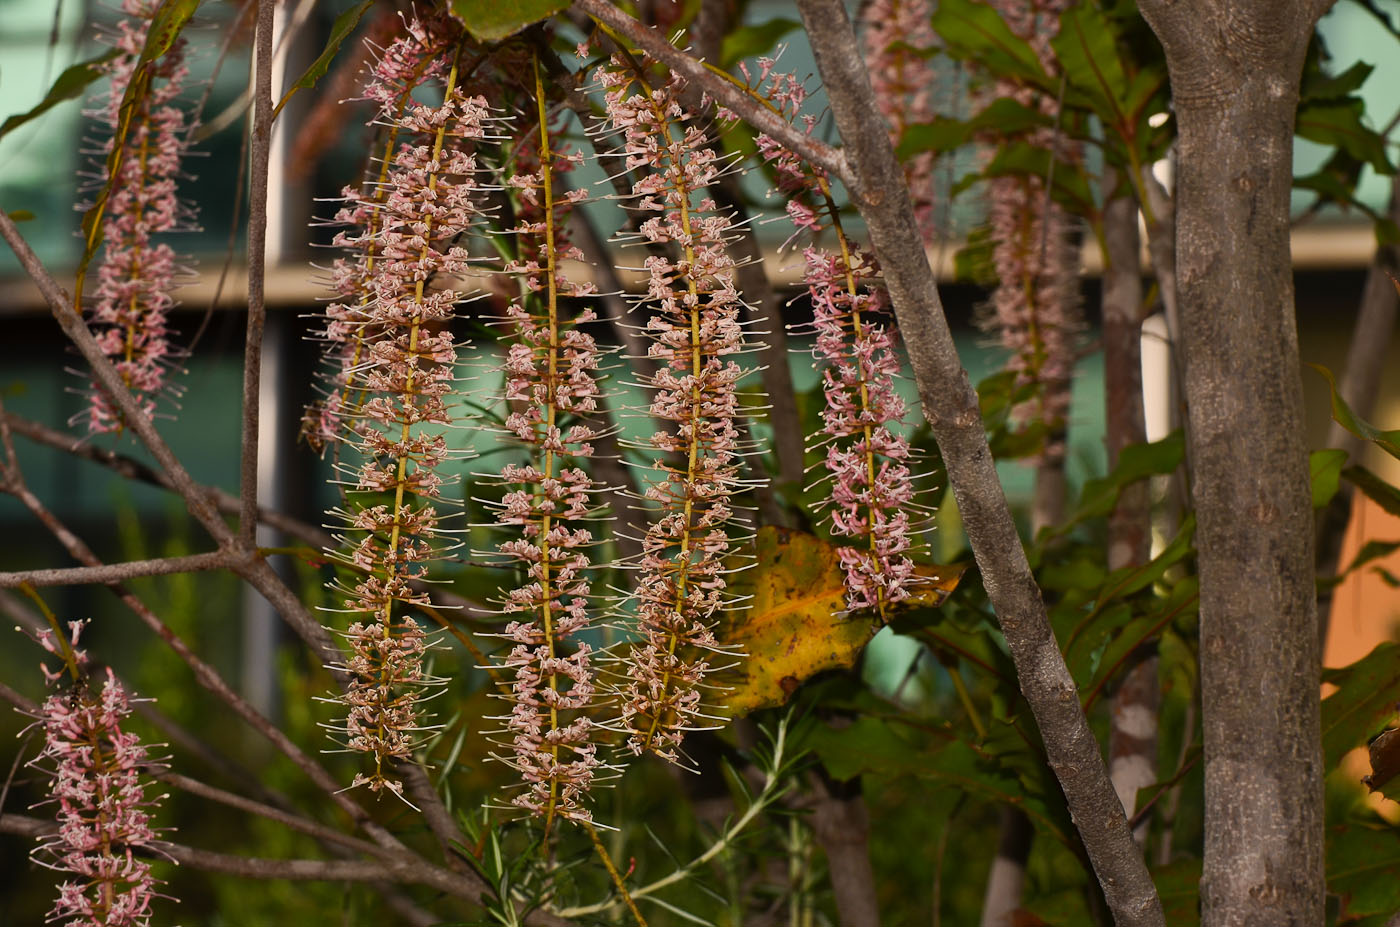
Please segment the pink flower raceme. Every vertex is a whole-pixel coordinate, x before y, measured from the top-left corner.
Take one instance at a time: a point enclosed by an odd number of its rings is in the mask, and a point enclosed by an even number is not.
[[[931,25],[932,8],[928,0],[872,0],[862,12],[864,53],[877,103],[888,125],[892,143],[897,144],[908,126],[931,121],[935,117],[934,96],[936,77],[931,55],[937,40]],[[927,243],[935,236],[934,153],[925,151],[906,161],[902,167],[921,232]]]
[[[457,350],[448,324],[464,294],[442,285],[443,278],[461,275],[471,262],[462,239],[481,216],[481,188],[474,151],[490,119],[485,100],[462,93],[452,46],[446,46],[447,63],[424,71],[443,75],[440,105],[408,101],[396,118],[399,146],[386,172],[384,197],[377,203],[357,203],[373,221],[336,237],[362,261],[351,272],[362,277],[339,320],[358,331],[363,359],[347,373],[346,390],[358,396],[354,416],[342,420],[345,437],[356,445],[363,461],[351,473],[345,524],[360,539],[336,555],[363,575],[357,583],[337,585],[346,597],[343,610],[356,616],[343,635],[351,650],[342,668],[351,678],[343,700],[349,711],[342,730],[347,748],[372,755],[374,771],[357,775],[353,784],[401,794],[402,784],[385,769],[391,761],[408,759],[424,728],[420,701],[423,688],[438,682],[425,672],[422,658],[431,641],[406,610],[428,600],[411,586],[427,574],[427,564],[444,552],[437,504],[444,481],[437,468],[450,455],[443,432],[451,422],[448,399],[452,391]],[[375,76],[366,95],[375,99],[394,95],[377,87]],[[436,34],[420,24],[411,34]]]
[[[366,309],[375,297],[372,285],[379,253],[377,233],[384,203],[390,191],[387,178],[394,167],[405,110],[410,106],[414,89],[425,82],[440,81],[451,65],[452,52],[461,34],[447,18],[412,18],[405,22],[405,35],[389,44],[378,57],[361,94],[376,106],[375,122],[385,126],[381,155],[363,187],[347,187],[341,192],[345,203],[332,222],[357,231],[337,237],[336,244],[352,253],[349,257],[337,258],[332,265],[332,286],[343,300],[328,307],[324,333],[327,388],[308,406],[302,424],[302,435],[316,451],[347,438],[344,423],[354,416],[365,395],[350,384],[368,358],[368,346],[377,331]]]
[[[593,338],[578,326],[596,318],[588,309],[565,321],[559,299],[592,294],[593,285],[572,283],[558,269],[562,259],[582,257],[564,235],[568,213],[583,196],[577,191],[562,193],[561,178],[575,161],[553,145],[544,100],[537,100],[539,117],[525,138],[517,140],[508,188],[516,193],[515,257],[503,268],[519,285],[501,324],[510,335],[502,399],[512,408],[504,423],[509,436],[529,452],[529,465],[506,464],[499,478],[508,488],[498,507],[497,522],[515,535],[497,548],[507,561],[524,569],[525,584],[505,592],[504,611],[512,617],[503,635],[512,646],[500,667],[514,673],[511,714],[504,719],[512,740],[508,762],[520,772],[527,788],[513,799],[515,805],[543,818],[548,831],[555,817],[590,820],[591,814],[582,804],[599,766],[591,719],[583,713],[593,702],[595,688],[590,645],[570,641],[588,627],[591,590],[587,575],[592,534],[583,524],[597,509],[591,498],[599,489],[577,462],[592,455],[595,431],[579,419],[597,410],[598,350]],[[543,95],[543,80],[536,80],[536,95]]]
[[[1018,373],[1018,385],[1035,385],[1037,396],[1034,407],[1018,409],[1018,416],[1045,424],[1052,438],[1043,455],[1046,459],[1063,458],[1063,443],[1053,436],[1063,431],[1070,401],[1070,386],[1081,322],[1078,297],[1078,255],[1072,238],[1073,222],[1062,206],[1047,197],[1042,178],[1026,175],[994,177],[988,181],[988,223],[993,241],[993,261],[999,282],[992,299],[993,316],[987,322],[1011,353],[1007,366]],[[998,0],[993,4],[1013,31],[1029,41],[1051,74],[1055,65],[1049,42],[1058,30],[1058,15],[1069,5],[1067,0]],[[1054,118],[1058,103],[1049,95],[1014,81],[1000,80],[994,87],[996,98],[1009,97]],[[1077,159],[1078,151],[1057,131],[1047,128],[1030,132],[1025,141],[1050,151],[1060,161]],[[987,137],[987,142],[1005,143],[1005,137]]]
[[[640,224],[639,239],[659,245],[669,255],[651,254],[644,260],[649,279],[644,303],[655,309],[646,326],[657,371],[643,380],[653,393],[650,416],[665,425],[650,438],[661,475],[644,493],[659,509],[644,538],[635,597],[640,638],[625,657],[627,680],[622,688],[623,720],[634,753],[651,752],[677,763],[684,732],[704,721],[701,690],[713,653],[722,649],[711,631],[726,590],[724,559],[732,550],[726,527],[733,517],[731,497],[738,483],[739,453],[735,386],[743,371],[732,357],[745,349],[733,263],[725,248],[728,237],[741,233],[704,192],[724,168],[702,129],[688,122],[681,100],[683,81],[675,76],[653,88],[647,75],[616,58],[597,72],[606,94],[606,128],[619,132],[627,169],[637,172],[633,207],[651,214]]]
[[[129,698],[109,668],[100,692],[95,692],[83,678],[43,701],[38,722],[45,735],[44,749],[31,765],[51,772],[50,801],[58,805],[58,833],[45,839],[35,851],[36,861],[69,877],[59,887],[59,896],[46,921],[62,921],[71,927],[146,927],[157,883],[144,856],[155,852],[149,810],[157,801],[148,796],[142,768],[151,762],[137,735],[122,729],[130,713]],[[81,674],[86,667],[86,655],[75,649],[83,622],[71,622],[72,640],[58,646],[48,631],[40,636],[41,643],[53,653],[66,652],[74,671]],[[43,669],[51,684],[58,683],[66,674]]]
[[[857,540],[839,548],[850,609],[875,609],[883,616],[887,607],[906,598],[914,576],[911,531],[924,512],[916,503],[909,463],[912,455],[907,439],[893,430],[907,410],[893,386],[900,364],[882,290],[871,284],[880,272],[872,257],[854,251],[842,228],[826,174],[764,134],[755,139],[760,154],[775,167],[780,191],[788,197],[786,211],[798,234],[816,237],[829,226],[839,243],[839,254],[813,245],[804,250],[804,275],[814,314],[814,356],[820,360],[825,407],[822,412],[823,436],[814,446],[826,449],[823,481],[830,480],[828,508],[832,536]],[[771,102],[790,122],[804,121],[810,133],[814,121],[799,117],[804,98],[793,76],[775,71],[770,58],[760,62],[757,80],[744,69],[753,91]]]
[[[880,292],[863,283],[877,272],[872,260],[854,255],[848,258],[810,246],[805,252],[805,279],[812,302],[816,337],[814,355],[825,362],[822,373],[825,408],[822,413],[827,475],[830,481],[829,509],[833,536],[858,539],[859,543],[838,548],[846,579],[848,608],[873,608],[883,614],[885,608],[906,598],[914,574],[910,551],[911,511],[917,512],[909,464],[912,451],[906,438],[891,429],[902,420],[907,408],[893,388],[900,364]]]
[[[155,412],[157,396],[170,389],[166,374],[175,350],[168,339],[167,314],[175,304],[172,293],[178,268],[175,251],[155,237],[188,225],[188,209],[177,197],[176,184],[186,146],[187,118],[176,103],[188,74],[180,39],[164,56],[149,65],[149,90],[136,102],[114,176],[108,176],[108,157],[116,141],[122,99],[133,77],[158,3],[154,0],[123,0],[122,9],[127,17],[118,23],[114,43],[119,53],[106,67],[111,82],[103,108],[95,113],[113,132],[102,150],[98,185],[111,184],[102,217],[103,254],[97,273],[96,300],[88,312],[88,322],[98,342],[147,413]],[[121,417],[108,396],[94,384],[91,388],[86,416],[90,432],[110,432],[122,429]]]

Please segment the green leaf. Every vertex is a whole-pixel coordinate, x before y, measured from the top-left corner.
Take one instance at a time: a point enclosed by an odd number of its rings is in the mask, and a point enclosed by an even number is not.
[[[1359,90],[1374,70],[1374,65],[1359,61],[1343,73],[1335,75],[1327,74],[1320,69],[1314,72],[1306,71],[1300,91],[1300,101],[1305,102],[1328,100],[1341,100],[1351,96]]]
[[[1052,151],[1024,142],[1015,142],[1000,149],[982,173],[986,177],[1030,175],[1043,179],[1050,175]],[[1098,214],[1098,206],[1082,168],[1061,158],[1054,163],[1052,197],[1077,216],[1093,216]]]
[[[1341,470],[1341,476],[1346,479],[1389,514],[1400,517],[1400,490],[1364,467],[1356,465]]]
[[[1092,675],[1081,687],[1086,708],[1102,695],[1108,685],[1128,666],[1133,655],[1143,644],[1160,637],[1164,630],[1183,616],[1196,614],[1199,604],[1199,582],[1194,576],[1185,578],[1174,586],[1170,594],[1157,609],[1136,618],[1107,640],[1092,667]]]
[[[1323,681],[1337,685],[1339,689],[1322,701],[1322,739],[1326,771],[1335,768],[1345,753],[1362,746],[1395,715],[1396,704],[1400,699],[1400,673],[1395,672],[1400,663],[1400,644],[1390,642],[1379,645],[1361,660],[1346,668],[1323,670]]]
[[[1000,136],[1015,135],[1053,124],[1053,120],[1035,107],[1029,107],[1008,96],[996,100],[970,119],[964,121],[938,116],[932,122],[916,124],[907,127],[901,136],[896,153],[902,159],[926,151],[942,153],[969,143],[981,131],[995,132]]]
[[[296,92],[303,89],[311,89],[325,75],[346,38],[350,36],[363,16],[374,4],[375,0],[362,0],[362,2],[340,14],[333,23],[326,45],[318,57],[286,92],[274,111],[274,117],[279,113]]]
[[[1338,391],[1334,377],[1327,368],[1317,364],[1308,364],[1314,369],[1324,376],[1331,388],[1332,417],[1348,431],[1357,436],[1371,441],[1391,456],[1400,459],[1400,430],[1381,430],[1362,420],[1354,414]]]
[[[550,17],[569,6],[569,0],[471,0],[451,0],[449,9],[453,16],[462,22],[467,31],[473,38],[483,42],[495,42],[511,36],[527,27]]]
[[[1185,446],[1183,433],[1179,430],[1156,442],[1130,445],[1120,452],[1119,461],[1113,472],[1104,477],[1085,481],[1074,522],[1090,518],[1107,517],[1116,506],[1120,492],[1126,486],[1152,476],[1170,474],[1180,466],[1184,458]]]
[[[1029,43],[1012,32],[996,11],[989,6],[969,0],[941,0],[932,18],[932,26],[942,39],[949,54],[954,58],[976,61],[980,67],[996,76],[1023,80],[1048,91],[1054,89],[1054,83],[1045,72],[1036,53]]]
[[[1166,922],[1174,927],[1197,927],[1200,923],[1200,884],[1202,872],[1202,862],[1200,858],[1187,858],[1153,870],[1152,874],[1166,917]]]
[[[35,214],[30,210],[20,209],[7,214],[12,221],[17,223],[20,222],[31,221],[36,218]]]
[[[845,780],[868,774],[893,777],[916,777],[929,780],[982,798],[1017,806],[1059,839],[1068,842],[1066,823],[1059,820],[1063,811],[1050,806],[1044,798],[1028,790],[1011,765],[1014,757],[993,755],[954,737],[952,730],[935,732],[950,741],[930,748],[896,732],[896,726],[884,719],[864,717],[839,730],[820,725],[809,736],[808,744],[834,779]]]
[[[1370,164],[1379,173],[1388,175],[1396,172],[1388,158],[1384,138],[1363,123],[1365,105],[1360,99],[1348,98],[1342,101],[1328,101],[1306,102],[1299,107],[1295,129],[1296,135],[1321,144],[1339,147],[1354,157]]]
[[[1369,827],[1359,823],[1349,823],[1328,828],[1326,836],[1326,875],[1328,892],[1342,897],[1345,911],[1349,915],[1391,914],[1400,907],[1400,836],[1394,828]]]
[[[798,21],[782,17],[778,17],[766,22],[740,28],[725,36],[722,42],[719,58],[719,66],[727,69],[742,60],[767,54],[786,35],[801,25]]]
[[[121,53],[119,49],[113,48],[103,54],[65,69],[54,82],[41,102],[26,112],[8,117],[0,127],[0,138],[24,124],[42,115],[55,106],[68,100],[80,98],[88,86],[104,75],[105,69],[101,66]]]
[[[164,0],[154,15],[141,53],[138,59],[138,65],[146,64],[160,58],[169,51],[198,7],[199,0]]]
[[[1112,24],[1094,2],[1072,4],[1061,16],[1059,33],[1050,41],[1068,84],[1086,96],[1095,112],[1105,123],[1124,135],[1132,133],[1134,127],[1127,112],[1128,81],[1118,54],[1117,41]]]
[[[1323,449],[1311,453],[1309,462],[1312,492],[1312,505],[1316,510],[1326,507],[1338,491],[1342,469],[1348,457],[1347,452],[1339,449]]]

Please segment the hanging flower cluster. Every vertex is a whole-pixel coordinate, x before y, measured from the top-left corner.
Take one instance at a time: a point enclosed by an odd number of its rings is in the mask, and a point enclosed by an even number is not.
[[[627,680],[620,694],[629,747],[637,754],[650,752],[676,763],[685,731],[704,721],[701,690],[713,653],[722,649],[711,631],[725,598],[725,558],[733,549],[726,527],[733,517],[731,497],[739,481],[736,384],[743,371],[732,357],[745,349],[733,263],[726,250],[727,238],[740,233],[705,192],[724,167],[680,102],[684,82],[674,75],[654,88],[645,67],[617,55],[597,72],[605,93],[606,121],[602,129],[620,132],[626,168],[637,173],[631,207],[652,214],[642,222],[636,239],[660,245],[672,255],[650,254],[645,260],[648,279],[644,302],[655,310],[646,325],[657,370],[642,380],[654,393],[649,415],[666,426],[652,435],[649,447],[660,454],[655,466],[664,475],[645,490],[645,497],[660,506],[644,537],[636,596],[639,639],[626,656]]]
[[[893,429],[907,411],[893,384],[900,365],[883,291],[872,284],[880,272],[872,257],[856,251],[843,229],[827,175],[764,134],[755,139],[760,153],[774,167],[780,192],[787,197],[786,210],[797,231],[816,237],[829,226],[840,249],[835,252],[811,244],[804,249],[804,275],[814,314],[814,356],[822,362],[823,436],[814,447],[825,448],[824,479],[829,480],[828,507],[832,536],[855,540],[838,548],[851,609],[874,609],[884,618],[887,607],[907,597],[915,566],[910,558],[912,514],[919,515],[909,465],[912,453],[907,439]],[[760,59],[757,76],[743,70],[748,83],[784,117],[812,131],[814,119],[800,114],[807,95],[793,75],[775,71],[773,59]]]
[[[865,58],[877,104],[888,125],[892,144],[898,144],[903,133],[909,126],[932,121],[937,114],[934,105],[934,91],[938,83],[931,54],[938,41],[931,25],[932,8],[928,0],[874,0],[865,6],[861,17],[865,26],[862,36]],[[919,227],[925,242],[933,241],[935,234],[934,152],[924,152],[904,161],[903,170]]]
[[[119,53],[105,66],[110,76],[109,92],[101,109],[94,113],[112,132],[102,150],[93,153],[100,169],[96,186],[111,186],[102,215],[103,254],[97,273],[96,299],[87,319],[100,346],[148,415],[156,409],[156,397],[170,389],[166,374],[175,350],[168,338],[167,315],[175,304],[172,294],[178,269],[176,253],[154,237],[188,226],[188,208],[177,198],[176,185],[189,127],[185,114],[176,103],[188,74],[181,38],[163,57],[144,65],[150,78],[146,93],[137,95],[114,175],[108,176],[108,165],[122,118],[121,101],[134,78],[158,0],[123,0],[121,7],[125,14],[112,41]],[[111,399],[95,384],[91,384],[86,415],[89,430],[95,433],[119,431],[123,424]]]
[[[328,307],[323,337],[326,386],[322,395],[308,406],[302,424],[302,435],[316,451],[342,439],[345,419],[354,416],[365,395],[350,386],[367,357],[368,344],[376,330],[367,310],[375,298],[373,283],[379,245],[377,235],[382,207],[390,191],[387,178],[395,162],[404,110],[412,101],[413,89],[421,83],[440,80],[451,64],[451,54],[459,34],[444,18],[413,19],[406,22],[406,34],[388,45],[379,56],[362,91],[363,98],[376,106],[375,121],[386,127],[377,168],[363,187],[346,186],[342,191],[343,205],[332,222],[358,231],[352,235],[339,235],[334,244],[351,252],[354,256],[337,258],[332,265],[332,285],[342,300]]]
[[[527,787],[513,802],[544,819],[547,832],[555,816],[590,821],[590,812],[580,804],[600,764],[592,738],[594,724],[585,713],[595,698],[594,672],[588,643],[569,643],[589,626],[591,532],[581,524],[597,510],[592,498],[599,488],[578,462],[593,454],[594,430],[580,419],[597,410],[598,346],[580,326],[596,318],[591,308],[565,320],[560,299],[594,294],[594,286],[572,282],[560,271],[560,261],[583,257],[564,235],[568,213],[586,197],[583,191],[562,191],[562,178],[578,161],[554,142],[537,64],[535,93],[538,117],[528,134],[515,142],[514,170],[506,182],[516,202],[515,257],[503,268],[519,285],[501,324],[511,338],[505,363],[503,399],[510,409],[504,424],[510,438],[528,450],[529,463],[505,465],[499,479],[507,486],[496,519],[514,535],[497,548],[507,561],[524,569],[526,583],[505,593],[504,610],[511,619],[502,635],[512,645],[501,666],[514,674],[507,728],[512,737],[510,762],[520,773]]]
[[[58,831],[35,850],[35,859],[44,866],[73,877],[60,884],[58,900],[46,919],[84,927],[139,927],[148,926],[157,882],[150,873],[150,864],[135,854],[150,851],[156,838],[148,812],[155,802],[148,794],[141,768],[149,764],[147,751],[136,734],[122,729],[131,711],[128,696],[109,668],[100,692],[93,692],[85,678],[87,656],[76,647],[84,622],[70,622],[71,639],[57,644],[49,631],[38,638],[49,652],[62,654],[79,679],[43,701],[38,720],[45,737],[43,750],[30,765],[51,772],[50,800],[58,805]],[[58,684],[68,674],[43,667],[50,684]]]
[[[361,539],[337,555],[362,576],[356,584],[338,586],[346,596],[343,610],[356,616],[344,634],[351,652],[343,666],[351,681],[342,698],[349,711],[342,730],[347,748],[372,755],[374,771],[357,775],[353,784],[401,794],[402,783],[388,775],[387,764],[408,758],[424,728],[421,692],[436,681],[425,672],[422,660],[431,640],[405,611],[428,600],[411,586],[426,575],[427,563],[443,554],[438,502],[445,479],[437,470],[449,454],[443,432],[451,422],[447,400],[452,391],[457,351],[448,323],[465,294],[447,286],[445,278],[462,275],[471,263],[462,238],[482,215],[480,182],[474,148],[484,138],[490,117],[484,98],[467,96],[458,85],[457,43],[443,48],[447,61],[419,71],[441,75],[441,104],[406,101],[395,120],[400,145],[386,170],[382,202],[354,201],[350,212],[357,217],[365,210],[372,221],[336,237],[356,258],[337,268],[337,288],[349,288],[348,278],[358,278],[360,298],[352,296],[336,321],[347,325],[346,340],[360,339],[362,360],[347,372],[345,387],[363,397],[342,423],[344,438],[357,446],[362,463],[350,469],[348,511],[341,512],[346,526]],[[392,49],[381,64],[395,81],[414,56]],[[412,28],[408,41],[431,47],[424,38],[454,28],[444,21]],[[365,94],[375,100],[401,99],[400,85],[380,86],[377,72]]]
[[[1042,459],[1063,459],[1063,441],[1055,436],[1063,430],[1070,403],[1070,389],[1078,336],[1082,326],[1078,296],[1078,254],[1073,242],[1073,221],[1063,207],[1047,196],[1043,178],[1026,175],[993,177],[988,184],[988,222],[993,242],[993,263],[999,283],[992,296],[993,315],[989,322],[1011,354],[1007,366],[1018,373],[1018,385],[1036,386],[1035,406],[1018,410],[1020,417],[1045,424],[1051,435]],[[1068,0],[998,0],[993,4],[1012,30],[1033,45],[1045,68],[1053,74],[1054,60],[1049,43],[1058,30],[1058,15],[1070,5]],[[1048,95],[1019,83],[1003,80],[994,85],[994,98],[1011,97],[1054,118],[1058,103]],[[1049,150],[1060,162],[1077,157],[1077,153],[1055,129],[1045,128],[1030,133],[1028,143]]]

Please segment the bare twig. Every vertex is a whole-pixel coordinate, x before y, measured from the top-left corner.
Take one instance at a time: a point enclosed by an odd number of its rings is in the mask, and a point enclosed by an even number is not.
[[[396,858],[398,854],[381,846],[356,838],[291,812],[226,791],[161,767],[151,767],[146,772],[153,778],[193,795],[274,821],[323,842],[337,844],[358,852],[382,858]]]
[[[259,1],[254,36],[254,71],[252,106],[250,191],[247,255],[248,317],[245,347],[242,410],[239,535],[244,546],[254,546],[257,521],[259,425],[261,357],[265,315],[264,293],[268,212],[268,179],[272,129],[272,90],[271,86],[274,4]]]
[[[920,236],[900,168],[893,155],[842,0],[799,0],[799,6],[853,174],[852,196],[867,224],[908,350],[925,415],[942,452],[964,525],[1015,665],[1020,685],[1041,729],[1048,757],[1109,904],[1119,925],[1164,925],[1161,903],[1110,782],[1098,744],[1077,701],[1075,685],[1057,645],[994,466],[975,393],[959,360]]]
[[[221,569],[229,566],[232,558],[228,552],[218,551],[186,556],[116,563],[99,566],[0,573],[0,588],[15,588],[23,584],[39,587],[121,581],[141,577]]]
[[[108,468],[123,477],[173,491],[178,491],[166,475],[136,459],[95,445],[84,440],[6,411],[0,413],[6,425],[16,433],[32,441]],[[334,546],[334,540],[328,531],[280,512],[263,507],[259,509],[258,518],[264,524],[319,550]],[[238,514],[240,507],[238,496],[214,487],[198,486],[219,511],[228,514]]]
[[[21,265],[37,286],[64,333],[74,344],[92,369],[94,376],[121,413],[122,419],[147,447],[170,478],[172,486],[183,498],[190,511],[221,545],[232,538],[232,534],[206,496],[201,494],[196,483],[155,428],[151,419],[132,394],[110,360],[99,346],[66,293],[41,263],[8,215],[0,210],[0,234],[15,253]]]
[[[239,856],[194,848],[162,841],[153,845],[161,853],[181,864],[200,870],[257,879],[282,879],[300,881],[340,881],[371,882],[389,879],[400,883],[428,885],[450,895],[476,902],[477,897],[457,876],[437,867],[424,864],[407,854],[367,861],[351,860],[274,859]],[[57,829],[54,823],[23,815],[0,814],[0,833],[36,838],[52,833]]]
[[[665,64],[674,72],[699,87],[754,128],[768,135],[813,163],[823,168],[849,186],[852,178],[851,171],[842,153],[802,132],[759,103],[738,85],[707,68],[705,64],[673,46],[661,32],[634,19],[606,0],[575,0],[574,6],[633,42],[646,53]]]

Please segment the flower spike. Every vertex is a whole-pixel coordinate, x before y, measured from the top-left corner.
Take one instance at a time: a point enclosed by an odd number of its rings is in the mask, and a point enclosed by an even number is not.
[[[423,666],[431,640],[407,611],[428,601],[412,584],[425,578],[430,562],[446,553],[438,505],[446,479],[437,470],[450,454],[445,438],[458,349],[448,325],[464,295],[443,282],[466,272],[472,260],[461,240],[483,216],[482,189],[475,152],[492,118],[484,98],[466,95],[459,85],[460,30],[446,18],[411,22],[408,37],[387,49],[365,92],[371,100],[403,102],[394,119],[399,145],[385,171],[383,196],[371,201],[353,197],[347,218],[364,224],[337,236],[336,243],[353,250],[354,258],[337,266],[337,284],[348,299],[330,310],[333,331],[359,346],[360,360],[345,371],[345,394],[357,396],[352,415],[339,418],[340,433],[359,451],[359,466],[343,466],[349,488],[344,523],[358,537],[334,556],[360,575],[355,584],[335,583],[354,619],[342,634],[351,651],[341,668],[351,679],[342,700],[348,713],[339,731],[347,748],[373,758],[373,770],[356,775],[353,784],[402,796],[402,782],[391,776],[390,763],[409,759],[425,729],[422,690],[438,683]],[[441,102],[434,105],[403,97],[404,73],[440,78]],[[437,57],[424,63],[420,49],[434,49]]]
[[[88,313],[88,322],[100,346],[147,413],[155,412],[157,396],[175,390],[167,379],[167,369],[178,352],[170,343],[166,317],[175,304],[172,294],[179,269],[175,250],[155,237],[190,226],[190,208],[179,200],[176,189],[189,132],[188,118],[177,102],[189,72],[184,60],[184,39],[178,40],[160,59],[143,65],[139,60],[159,4],[156,0],[124,0],[114,41],[118,55],[104,66],[110,76],[110,87],[102,108],[95,113],[112,132],[101,151],[92,152],[99,167],[98,188],[111,184],[102,214],[103,254],[97,273],[96,299]],[[120,413],[99,386],[91,384],[85,418],[92,433],[117,432],[123,427]],[[126,113],[121,104],[139,66],[147,69],[149,81]],[[128,125],[114,176],[108,176],[108,164],[123,120]]]
[[[589,550],[596,543],[582,521],[596,512],[592,497],[601,490],[579,463],[592,455],[595,433],[585,419],[597,409],[598,346],[580,326],[597,318],[591,308],[565,320],[560,299],[591,295],[595,287],[570,281],[560,270],[561,260],[583,256],[565,237],[567,215],[583,197],[582,191],[562,191],[560,179],[575,163],[551,133],[544,81],[538,59],[534,60],[535,119],[514,147],[513,170],[507,184],[516,201],[515,256],[503,269],[517,280],[517,291],[500,323],[511,338],[506,356],[503,400],[511,409],[504,423],[509,438],[528,452],[528,464],[506,464],[498,479],[508,488],[498,506],[497,523],[511,530],[497,552],[524,573],[525,584],[505,592],[504,611],[512,618],[502,635],[512,646],[499,667],[514,673],[511,714],[504,719],[512,740],[508,761],[521,775],[527,787],[512,802],[543,819],[547,834],[556,817],[589,822],[592,814],[582,804],[600,764],[588,710],[594,701],[595,684],[589,644],[572,642],[589,627]]]
[[[87,657],[76,647],[84,622],[71,622],[71,639],[58,641],[51,631],[42,632],[38,639],[45,649],[62,656],[78,677],[42,703],[37,723],[44,733],[44,748],[30,765],[51,773],[50,802],[57,804],[59,829],[34,850],[34,859],[46,867],[76,878],[64,881],[47,920],[88,927],[148,927],[157,883],[144,856],[155,850],[156,836],[150,824],[150,810],[160,798],[148,795],[144,771],[152,762],[138,736],[122,728],[131,712],[129,697],[109,667],[100,692],[93,691],[86,677]],[[50,684],[57,684],[67,674],[44,669]]]
[[[655,309],[646,326],[657,371],[641,379],[653,393],[649,414],[661,425],[649,442],[662,478],[653,480],[643,495],[659,507],[644,537],[635,596],[639,637],[623,659],[627,681],[621,686],[622,720],[630,750],[680,762],[678,750],[687,729],[710,724],[702,705],[702,691],[713,654],[725,651],[712,633],[718,611],[726,602],[725,560],[734,550],[727,528],[734,520],[732,496],[740,485],[737,382],[744,372],[733,357],[747,349],[740,319],[741,298],[734,285],[734,263],[726,250],[729,237],[742,233],[705,192],[725,167],[699,127],[686,121],[683,80],[674,74],[654,87],[644,64],[619,54],[597,72],[605,93],[606,120],[601,130],[620,133],[627,169],[638,172],[629,206],[650,215],[640,224],[638,240],[662,246],[646,258],[647,292],[642,301]]]

